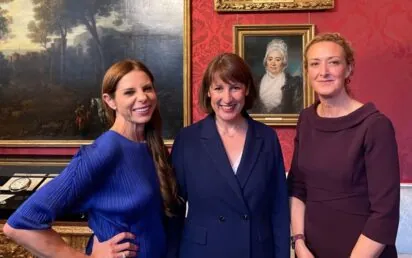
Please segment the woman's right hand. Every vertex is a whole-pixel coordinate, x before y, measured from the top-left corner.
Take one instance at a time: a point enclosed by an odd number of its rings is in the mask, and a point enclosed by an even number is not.
[[[93,249],[91,255],[92,258],[118,258],[133,257],[137,257],[138,246],[129,242],[119,243],[126,239],[135,239],[135,236],[131,233],[127,232],[123,232],[116,235],[108,240],[100,243],[96,236],[94,236]]]
[[[296,241],[295,246],[295,254],[297,258],[314,258],[314,256],[307,247],[304,241]]]

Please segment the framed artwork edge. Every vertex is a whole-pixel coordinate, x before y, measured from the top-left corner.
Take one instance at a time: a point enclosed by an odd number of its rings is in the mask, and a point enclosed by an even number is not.
[[[190,26],[191,18],[191,7],[190,0],[183,0],[183,45],[183,83],[182,88],[183,86],[183,127],[189,125],[191,120],[191,103],[190,105],[191,97],[191,89],[189,86],[191,75],[191,66],[190,68],[191,60],[191,30]],[[79,147],[82,145],[92,144],[93,140],[0,140],[0,148],[4,147],[9,148],[33,148],[56,147]],[[171,147],[173,143],[173,139],[164,139],[165,144],[167,147]]]
[[[220,12],[242,12],[281,11],[294,11],[317,10],[326,10],[335,8],[334,0],[263,0],[214,0],[214,7],[215,11]]]
[[[302,59],[304,54],[304,47],[315,35],[315,24],[281,24],[283,25],[275,24],[242,24],[242,25],[233,25],[233,48],[234,52],[244,58],[245,58],[244,47],[244,39],[245,35],[257,35],[262,36],[273,35],[274,32],[284,35],[302,35]],[[289,114],[267,114],[249,113],[252,118],[265,124],[271,126],[286,126],[284,127],[296,126],[298,119],[299,113]],[[302,64],[303,94],[303,109],[308,107],[315,102],[315,94],[313,90],[309,85],[306,71],[304,66]]]

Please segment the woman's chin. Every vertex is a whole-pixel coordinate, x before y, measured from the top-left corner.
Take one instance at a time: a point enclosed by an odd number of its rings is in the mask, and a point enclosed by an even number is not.
[[[237,110],[234,110],[230,112],[224,111],[220,111],[216,113],[216,117],[221,120],[223,121],[230,122],[234,121],[240,118],[241,117],[241,113]]]

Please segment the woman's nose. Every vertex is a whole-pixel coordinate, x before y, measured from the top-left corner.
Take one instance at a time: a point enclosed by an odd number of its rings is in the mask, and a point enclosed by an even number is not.
[[[137,100],[141,102],[145,102],[148,98],[147,94],[143,93],[145,92],[139,92],[141,93],[137,93]]]
[[[328,75],[329,74],[329,70],[327,65],[326,63],[322,63],[320,66],[320,75],[324,77]]]
[[[223,92],[223,96],[222,99],[224,103],[230,103],[232,99],[232,96],[230,90],[228,90],[230,89],[226,90]]]

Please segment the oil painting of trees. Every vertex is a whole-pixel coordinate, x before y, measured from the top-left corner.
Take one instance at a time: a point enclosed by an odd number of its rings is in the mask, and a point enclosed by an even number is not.
[[[163,136],[168,139],[172,139],[183,125],[183,114],[184,24],[184,0],[0,0],[0,140],[92,140],[107,129],[100,96],[101,81],[105,71],[114,62],[127,58],[142,60],[153,72],[163,120]]]

